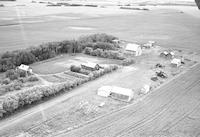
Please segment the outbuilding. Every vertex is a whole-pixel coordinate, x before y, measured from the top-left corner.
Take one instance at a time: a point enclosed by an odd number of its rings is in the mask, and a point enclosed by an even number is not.
[[[175,67],[179,67],[181,64],[181,59],[174,58],[171,62],[171,65]]]
[[[30,66],[22,64],[17,68],[20,70],[22,70],[28,73],[32,73],[32,68],[31,70]]]
[[[111,92],[110,97],[111,95],[111,99],[112,98],[123,101],[128,102],[129,102],[133,99],[134,95],[134,92],[130,89],[124,88],[113,86]]]
[[[140,45],[132,43],[128,43],[126,46],[125,50],[129,52],[134,54],[136,56],[140,56],[142,53],[142,49]]]
[[[148,43],[144,44],[143,47],[146,48],[152,48],[154,46],[155,42],[156,41],[148,41]]]
[[[81,68],[92,71],[99,70],[100,69],[100,65],[95,63],[87,62],[89,63],[85,63],[81,64]]]
[[[112,89],[112,86],[103,86],[99,88],[97,92],[97,95],[104,97],[109,97],[111,93]]]
[[[140,93],[144,94],[148,94],[146,93],[150,92],[150,86],[148,85],[144,85],[141,89]]]

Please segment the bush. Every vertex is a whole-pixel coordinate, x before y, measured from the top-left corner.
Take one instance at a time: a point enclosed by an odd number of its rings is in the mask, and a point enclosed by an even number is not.
[[[122,63],[123,66],[127,66],[135,63],[135,60],[131,58],[126,58],[128,59],[124,59]]]
[[[19,78],[20,77],[26,77],[26,72],[22,70],[16,70],[13,69],[6,71],[6,77],[10,79],[10,80],[14,80]]]
[[[28,81],[31,82],[39,81],[38,77],[34,76],[30,76],[29,78],[28,76]]]
[[[102,57],[105,58],[116,59],[121,60],[125,59],[125,58],[122,53],[119,53],[119,51],[106,50],[102,51],[104,50],[97,48],[99,49],[93,50],[90,48],[86,48],[84,53],[89,55]]]
[[[100,49],[107,50],[114,50],[115,48],[114,44],[109,43],[105,42],[99,42],[95,43],[93,48],[94,50],[98,48]]]
[[[79,66],[71,65],[70,68],[71,71],[74,72],[80,72],[81,71],[81,67]]]
[[[7,78],[3,80],[2,83],[3,84],[8,85],[10,83],[10,79],[8,78]]]
[[[100,42],[113,43],[113,40],[116,39],[117,39],[117,38],[111,35],[108,35],[104,33],[100,33],[102,34],[94,34],[87,36],[80,37],[79,40],[81,43],[95,43]]]

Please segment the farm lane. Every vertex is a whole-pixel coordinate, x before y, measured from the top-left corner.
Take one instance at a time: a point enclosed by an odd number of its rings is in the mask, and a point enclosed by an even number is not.
[[[200,131],[200,122],[198,122],[200,118],[198,115],[199,111],[200,101],[200,65],[197,65],[189,71],[160,88],[155,92],[151,94],[141,102],[135,105],[131,105],[126,109],[122,111],[117,112],[96,121],[76,130],[58,135],[56,136],[85,137],[103,137],[107,136],[111,137],[122,136],[129,137],[127,136],[148,135],[164,135],[168,134],[169,136],[178,134],[184,136],[196,136]],[[190,115],[197,115],[194,119],[189,119]]]

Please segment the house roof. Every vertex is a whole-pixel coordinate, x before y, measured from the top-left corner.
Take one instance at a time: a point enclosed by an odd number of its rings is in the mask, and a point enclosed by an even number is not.
[[[180,64],[181,63],[181,59],[174,58],[171,62],[173,64]]]
[[[130,89],[124,88],[113,86],[112,89],[111,93],[117,93],[115,94],[125,95],[131,97],[133,97],[133,91]]]
[[[154,44],[156,42],[154,41],[148,41],[148,43]]]
[[[26,65],[22,64],[18,67],[18,68],[25,71],[28,71],[30,67]]]
[[[142,47],[140,45],[132,43],[129,43],[127,44],[125,49],[131,51],[137,51],[139,47]]]
[[[80,64],[91,68],[95,68],[97,66],[95,65],[99,65],[98,64],[90,62],[86,62],[88,63],[84,63]]]

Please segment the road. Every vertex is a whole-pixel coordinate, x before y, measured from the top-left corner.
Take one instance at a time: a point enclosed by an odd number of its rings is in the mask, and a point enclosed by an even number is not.
[[[127,109],[114,113],[102,118],[95,121],[73,131],[59,134],[56,136],[71,137],[124,137],[153,136],[168,136],[195,137],[200,135],[200,71],[200,65],[198,65],[193,68],[184,74],[173,80],[167,84],[163,86],[156,91],[151,94],[142,101],[134,105],[129,106]]]

